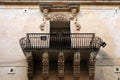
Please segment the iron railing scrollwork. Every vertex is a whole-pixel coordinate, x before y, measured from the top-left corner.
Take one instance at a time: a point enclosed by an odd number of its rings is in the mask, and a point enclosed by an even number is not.
[[[96,37],[94,33],[71,33],[59,34],[43,33],[27,33],[27,36],[22,38],[21,40],[20,38],[20,44],[23,50],[24,49],[74,49],[89,48],[98,49],[102,46],[105,47],[106,45],[106,44],[101,38],[97,37]]]

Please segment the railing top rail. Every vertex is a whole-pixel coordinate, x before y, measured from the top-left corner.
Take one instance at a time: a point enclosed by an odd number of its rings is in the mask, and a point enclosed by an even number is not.
[[[79,37],[84,37],[85,38],[86,37],[86,38],[89,38],[89,37],[92,38],[92,37],[95,37],[95,33],[27,33],[27,38],[35,38],[36,37],[36,38],[41,36],[47,36],[49,38],[49,35],[50,37],[60,37],[60,35],[62,35],[62,37],[67,37],[68,36],[68,37],[71,37],[72,38],[74,37],[74,38],[77,38],[77,37],[79,38]],[[54,35],[54,36],[50,36],[50,35]],[[67,36],[66,35],[67,35]],[[69,35],[69,36],[68,35]]]
[[[45,35],[54,34],[68,34],[72,35],[70,34],[75,35],[79,35],[77,34],[81,35],[85,35],[83,34],[90,35],[95,35],[95,33],[27,33],[27,35],[36,35],[47,34]]]

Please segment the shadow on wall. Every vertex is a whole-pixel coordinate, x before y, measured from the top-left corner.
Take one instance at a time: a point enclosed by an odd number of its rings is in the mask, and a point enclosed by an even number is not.
[[[103,51],[105,50],[100,49],[100,51],[98,53],[97,58],[110,58],[110,57],[107,52]]]
[[[97,57],[96,58],[96,65],[101,66],[110,66],[114,65],[114,58],[112,58],[107,54],[109,53],[107,53],[103,50],[101,49],[98,53]]]

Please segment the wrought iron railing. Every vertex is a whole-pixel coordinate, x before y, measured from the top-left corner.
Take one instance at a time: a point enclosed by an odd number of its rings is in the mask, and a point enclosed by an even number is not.
[[[95,48],[99,49],[102,45],[104,47],[106,44],[107,43],[103,42],[101,38],[97,37],[96,37],[94,33],[73,33],[69,34],[71,33],[67,34],[69,33],[62,34],[58,34],[42,33],[28,33],[26,37],[25,37],[20,40],[20,44],[23,49],[49,49],[47,48],[52,49],[75,49],[88,48],[92,48],[95,49],[93,48],[97,49]]]

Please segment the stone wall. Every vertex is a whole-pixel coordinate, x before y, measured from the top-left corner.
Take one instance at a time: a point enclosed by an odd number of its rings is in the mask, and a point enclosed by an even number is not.
[[[25,33],[32,32],[38,32],[39,34],[40,30],[39,27],[43,20],[43,14],[40,12],[39,7],[38,5],[34,6],[18,5],[20,6],[14,5],[0,5],[0,45],[1,43],[0,50],[0,79],[9,80],[9,76],[8,78],[4,76],[5,77],[1,76],[5,73],[7,77],[8,76],[8,72],[10,68],[7,67],[17,67],[18,72],[17,70],[16,76],[11,76],[14,77],[19,77],[19,79],[13,78],[13,80],[27,80],[27,71],[26,67],[27,67],[26,59],[19,44],[19,40],[27,34]],[[100,36],[107,44],[107,46],[103,49],[101,49],[97,57],[99,60],[99,58],[102,59],[116,58],[120,58],[120,48],[119,50],[120,45],[119,40],[120,42],[120,23],[119,25],[120,19],[120,11],[118,6],[106,7],[108,6],[81,6],[80,9],[80,11],[77,17],[78,17],[78,22],[79,22],[81,26],[81,31],[79,32],[85,32],[96,33],[96,35]],[[5,68],[2,67],[4,66]],[[22,72],[23,74],[20,73]]]

